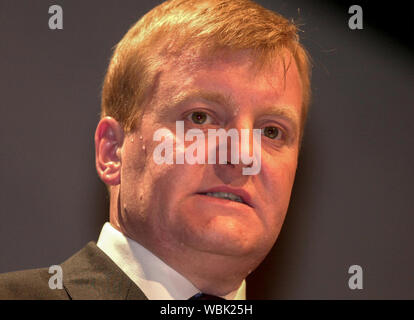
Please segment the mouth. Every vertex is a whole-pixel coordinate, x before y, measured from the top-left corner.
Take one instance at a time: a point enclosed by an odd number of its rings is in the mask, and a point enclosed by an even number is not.
[[[246,205],[250,207],[254,207],[251,204],[250,197],[245,191],[241,190],[216,190],[218,189],[229,189],[227,188],[214,188],[215,190],[208,190],[204,192],[200,192],[197,194],[225,200],[236,202],[239,203]]]

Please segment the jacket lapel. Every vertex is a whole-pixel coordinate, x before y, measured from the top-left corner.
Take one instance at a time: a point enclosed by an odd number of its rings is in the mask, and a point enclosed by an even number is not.
[[[138,287],[103,251],[98,248],[94,242],[90,242],[81,250],[62,264],[63,276],[63,283],[64,287],[71,299],[92,300],[99,300],[103,299],[108,300],[145,300],[147,299],[143,293]]]

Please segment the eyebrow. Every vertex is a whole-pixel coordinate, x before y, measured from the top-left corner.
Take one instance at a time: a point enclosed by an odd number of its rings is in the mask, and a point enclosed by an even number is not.
[[[194,89],[183,93],[182,93],[174,97],[163,106],[164,107],[168,106],[173,107],[183,104],[189,101],[198,99],[202,99],[218,104],[225,105],[229,107],[234,107],[236,105],[230,96],[223,95],[223,94],[218,92],[201,89]]]
[[[188,102],[188,101],[200,99],[206,100],[217,104],[224,105],[231,108],[235,108],[237,105],[233,100],[230,95],[225,95],[218,92],[201,89],[194,89],[189,91],[182,93],[174,97],[164,104],[162,108],[162,113],[167,112],[169,108],[178,106]],[[279,117],[285,119],[292,127],[295,133],[297,132],[299,120],[297,114],[293,111],[291,107],[282,105],[283,106],[272,106],[265,108],[264,114]]]
[[[298,131],[299,118],[296,112],[293,111],[291,107],[284,105],[280,106],[272,106],[267,109],[266,108],[265,114],[282,118],[288,122],[292,127],[292,128],[296,134]]]

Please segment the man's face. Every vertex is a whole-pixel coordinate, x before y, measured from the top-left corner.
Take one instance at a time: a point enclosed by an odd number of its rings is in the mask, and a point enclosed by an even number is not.
[[[278,235],[287,211],[297,165],[302,97],[301,81],[293,57],[285,76],[281,59],[263,71],[257,72],[252,67],[252,56],[246,51],[224,52],[208,60],[187,56],[167,62],[162,68],[151,101],[145,108],[141,123],[135,131],[125,137],[121,152],[120,221],[129,237],[136,240],[161,257],[172,255],[179,250],[196,251],[221,255],[250,257],[254,259],[263,258],[272,247]],[[256,175],[242,175],[243,164],[156,164],[153,159],[154,150],[160,142],[153,140],[154,131],[165,127],[175,133],[176,121],[184,121],[185,131],[196,128],[200,129],[207,134],[207,129],[250,129],[263,129],[261,140],[261,171]],[[220,191],[234,193],[242,198],[244,203],[214,197],[205,193]],[[289,65],[290,55],[286,54],[286,65]]]

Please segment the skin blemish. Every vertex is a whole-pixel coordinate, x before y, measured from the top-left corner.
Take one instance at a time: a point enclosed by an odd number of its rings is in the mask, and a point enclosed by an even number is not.
[[[236,107],[233,113],[233,116],[236,117],[238,115],[240,108],[238,107]]]

